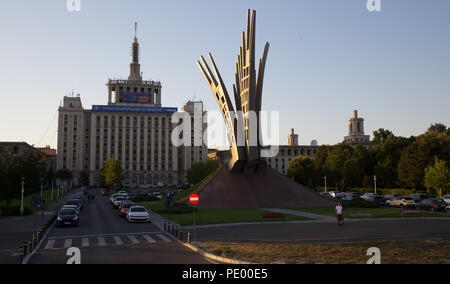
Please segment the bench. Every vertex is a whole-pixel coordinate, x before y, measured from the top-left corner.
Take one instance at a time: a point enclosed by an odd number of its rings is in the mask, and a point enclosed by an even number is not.
[[[261,222],[264,222],[265,219],[283,219],[284,222],[285,220],[285,215],[282,213],[277,213],[273,212],[275,213],[262,213],[261,216]]]

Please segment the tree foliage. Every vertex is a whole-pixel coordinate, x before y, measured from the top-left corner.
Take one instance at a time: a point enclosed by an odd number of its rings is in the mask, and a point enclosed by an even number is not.
[[[208,161],[202,161],[197,163],[187,171],[187,181],[192,184],[197,184],[209,175],[220,166],[220,162],[211,160],[206,160]]]
[[[289,165],[288,175],[299,182],[312,187],[323,186],[323,177],[326,176],[328,185],[340,189],[347,189],[355,187],[373,187],[373,176],[377,175],[377,187],[382,188],[391,188],[402,187],[409,189],[424,190],[426,186],[425,182],[425,170],[431,165],[436,157],[450,165],[450,135],[449,130],[444,124],[434,124],[423,134],[416,137],[412,136],[408,138],[395,136],[393,132],[381,128],[374,132],[373,147],[369,149],[358,146],[354,148],[341,144],[333,146],[321,146],[317,148],[312,169],[306,159],[293,159]]]
[[[437,193],[440,198],[443,194],[443,190],[450,190],[450,169],[443,160],[439,160],[436,156],[435,158],[434,164],[430,165],[425,169],[424,182],[425,186],[429,189],[433,189]]]
[[[99,174],[99,180],[100,186],[110,189],[114,186],[122,183],[124,177],[123,176],[123,171],[120,163],[113,157],[107,159],[104,163],[104,165]]]

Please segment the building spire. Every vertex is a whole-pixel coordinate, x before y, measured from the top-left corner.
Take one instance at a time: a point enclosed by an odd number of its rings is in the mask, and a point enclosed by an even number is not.
[[[137,22],[135,22],[135,33],[134,40],[132,44],[132,61],[130,65],[130,75],[128,79],[129,80],[142,80],[139,61],[140,53],[139,44],[137,38]]]

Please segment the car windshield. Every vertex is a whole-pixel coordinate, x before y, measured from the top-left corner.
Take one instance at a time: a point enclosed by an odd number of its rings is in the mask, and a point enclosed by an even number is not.
[[[442,198],[446,199],[450,199],[450,195],[446,195]]]
[[[134,206],[134,204],[130,203],[127,203],[123,204],[122,208],[131,208],[129,207]]]
[[[59,215],[67,216],[67,215],[71,216],[69,215],[76,215],[76,211],[73,209],[62,209],[61,211],[60,209]]]
[[[79,204],[78,200],[68,200],[66,203],[66,205],[78,205]]]
[[[410,197],[405,197],[402,199],[407,200],[412,200],[412,198]]]
[[[146,212],[146,209],[141,207],[136,207],[138,208],[132,208],[131,211],[134,212]]]

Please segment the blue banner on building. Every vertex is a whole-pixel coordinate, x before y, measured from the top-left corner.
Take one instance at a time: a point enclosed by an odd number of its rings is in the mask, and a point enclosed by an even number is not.
[[[163,107],[147,107],[141,106],[143,107],[137,106],[120,106],[98,105],[93,105],[92,107],[92,111],[95,112],[113,112],[134,113],[150,113],[171,114],[177,112],[178,110],[177,108]]]

